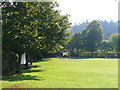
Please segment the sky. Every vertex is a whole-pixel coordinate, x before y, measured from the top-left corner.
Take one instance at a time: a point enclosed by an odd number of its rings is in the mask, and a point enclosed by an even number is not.
[[[118,0],[54,0],[56,1],[61,5],[56,9],[60,9],[61,11],[61,15],[63,15],[68,14],[72,16],[69,17],[69,21],[72,22],[72,25],[81,23],[87,20],[89,21],[96,20],[107,20],[108,22],[112,20],[115,21],[119,20],[118,19]]]

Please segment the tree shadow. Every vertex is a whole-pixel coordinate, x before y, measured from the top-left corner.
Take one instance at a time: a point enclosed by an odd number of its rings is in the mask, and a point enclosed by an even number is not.
[[[10,82],[14,81],[12,82],[17,81],[31,80],[38,80],[39,81],[44,80],[43,77],[35,76],[30,75],[26,75],[22,74],[23,73],[31,73],[40,72],[44,70],[33,70],[29,69],[26,69],[22,70],[22,71],[21,74],[12,75],[2,79],[2,80],[7,81],[12,81]],[[31,65],[30,68],[37,68],[41,66],[35,65]],[[35,61],[32,62],[45,62],[50,60],[46,60],[44,59],[43,60]]]
[[[43,60],[40,60],[40,62],[46,62],[50,60],[41,59]]]
[[[34,63],[39,62],[45,62],[50,60],[41,59],[43,60],[33,60],[33,62],[36,62]]]
[[[38,77],[40,76],[36,77],[38,76],[26,75],[22,74],[23,73],[31,73],[40,72],[44,70],[34,70],[28,69],[26,70],[22,70],[21,74],[17,74],[15,75],[10,76],[7,78],[3,78],[4,81],[12,81],[10,82],[14,81],[12,82],[17,81],[30,80],[38,80],[39,81],[44,80],[43,77]],[[36,65],[35,66],[31,66],[32,68],[35,67],[33,68],[41,67]]]
[[[91,59],[93,58],[89,58],[79,57],[73,57],[68,59]]]
[[[24,73],[29,73],[36,72],[40,72],[44,70],[25,70],[21,72]]]
[[[36,76],[26,75],[18,75],[14,76],[4,81],[12,81],[10,82],[14,81],[18,81],[29,80],[38,80],[39,81],[44,80],[43,77],[38,77],[40,78],[39,80]]]
[[[31,65],[33,66],[30,66],[30,68],[37,68],[42,66],[40,66],[34,65],[35,66]]]

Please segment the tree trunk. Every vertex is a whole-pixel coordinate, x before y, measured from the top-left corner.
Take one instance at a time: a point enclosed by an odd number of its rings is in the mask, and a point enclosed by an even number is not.
[[[29,57],[30,65],[32,65],[32,61],[33,57],[31,53],[29,53]]]
[[[18,54],[17,57],[17,68],[16,66],[17,70],[16,73],[21,73],[21,63],[20,65],[21,61],[21,54]]]
[[[30,65],[32,65],[32,59],[30,57]]]
[[[94,58],[94,51],[92,51],[92,58]]]
[[[28,69],[29,67],[28,62],[28,58],[29,60],[27,53],[26,54],[26,61],[25,68]]]
[[[30,61],[30,65],[32,65],[32,61]]]

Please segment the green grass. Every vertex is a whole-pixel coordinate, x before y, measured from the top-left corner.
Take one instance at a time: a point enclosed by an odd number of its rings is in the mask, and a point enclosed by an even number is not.
[[[48,58],[50,59],[45,59],[41,62],[34,62],[31,69],[21,71],[24,73],[17,75],[15,75],[8,80],[3,80],[2,83],[2,87],[5,88],[118,88],[118,59],[108,59],[98,58],[82,59],[78,59],[52,58]]]

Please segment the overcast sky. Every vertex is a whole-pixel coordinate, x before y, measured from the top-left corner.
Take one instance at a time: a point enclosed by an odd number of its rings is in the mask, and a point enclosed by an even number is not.
[[[111,21],[109,20],[117,21],[118,19],[118,0],[55,0],[58,1],[60,5],[59,8],[61,10],[62,10],[61,14],[69,14],[71,15],[69,19],[70,23],[71,21],[73,26],[74,24],[75,23],[82,23],[82,22],[87,20],[89,21],[101,19],[99,20],[104,20]]]

